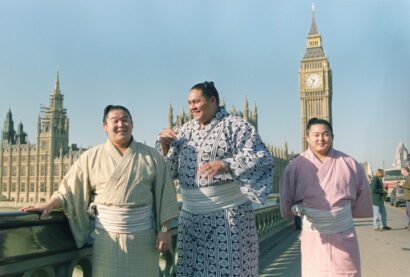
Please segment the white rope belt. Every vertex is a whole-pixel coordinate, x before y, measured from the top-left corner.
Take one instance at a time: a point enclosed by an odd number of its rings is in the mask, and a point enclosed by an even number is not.
[[[351,210],[351,205],[350,203],[344,207],[340,209],[327,211],[325,210],[319,210],[301,206],[302,205],[294,205],[291,210],[293,214],[303,216],[302,225],[304,230],[313,232],[317,232],[326,234],[343,232],[353,227],[354,225]]]
[[[188,189],[180,188],[181,196],[183,203],[183,209],[189,212],[194,213],[205,213],[217,211],[217,210],[230,208],[238,206],[248,201],[247,197],[242,193],[238,185],[233,182],[231,183],[209,187],[194,189]]]
[[[96,204],[97,214],[95,220],[95,227],[109,232],[120,233],[137,233],[149,230],[149,229],[153,228],[153,214],[152,205],[135,208],[131,208],[111,206],[100,205]]]

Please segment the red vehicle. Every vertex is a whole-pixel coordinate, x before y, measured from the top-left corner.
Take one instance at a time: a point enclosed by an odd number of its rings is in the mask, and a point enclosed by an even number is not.
[[[388,169],[384,171],[384,176],[382,179],[385,188],[387,192],[386,198],[385,201],[389,201],[393,190],[397,185],[401,186],[404,184],[405,180],[404,176],[401,173],[400,169]]]

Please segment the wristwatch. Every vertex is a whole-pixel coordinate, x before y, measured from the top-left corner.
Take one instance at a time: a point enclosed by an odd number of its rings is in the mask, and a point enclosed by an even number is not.
[[[162,227],[161,228],[161,232],[165,232],[164,233],[168,232],[168,228],[164,226]]]
[[[230,172],[231,170],[228,163],[227,162],[222,160],[223,161],[221,161],[224,166],[224,171],[226,172]]]

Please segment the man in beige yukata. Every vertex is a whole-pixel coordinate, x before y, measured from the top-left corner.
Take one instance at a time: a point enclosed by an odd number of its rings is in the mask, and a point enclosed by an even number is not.
[[[52,196],[48,202],[34,207],[30,206],[20,210],[28,212],[41,212],[41,218],[45,217],[55,208],[63,208],[68,217],[74,239],[78,247],[82,247],[86,241],[91,229],[90,217],[87,213],[87,209],[90,205],[95,211],[95,229],[91,235],[94,239],[93,246],[92,271],[94,276],[102,277],[127,276],[142,276],[147,277],[159,275],[159,251],[168,251],[171,244],[170,223],[179,213],[174,186],[170,178],[164,160],[156,150],[143,144],[135,142],[132,136],[133,122],[130,112],[125,107],[109,105],[104,110],[103,128],[107,132],[108,140],[104,143],[90,149],[81,155],[63,179],[59,188]]]

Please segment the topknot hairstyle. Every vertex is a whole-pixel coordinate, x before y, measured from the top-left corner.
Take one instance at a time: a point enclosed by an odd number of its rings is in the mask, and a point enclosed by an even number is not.
[[[322,124],[326,125],[329,129],[332,135],[333,135],[333,129],[329,121],[323,119],[319,119],[315,117],[313,118],[312,118],[308,121],[306,129],[306,135],[309,135],[309,132],[312,125],[321,124]]]
[[[107,122],[106,121],[106,118],[108,114],[111,110],[121,110],[127,113],[132,121],[132,117],[129,111],[126,107],[119,105],[107,105],[104,110],[103,123]]]
[[[219,105],[219,95],[217,90],[214,85],[214,82],[210,81],[211,82],[206,81],[206,82],[196,84],[190,89],[192,90],[194,89],[201,90],[202,94],[208,99],[212,97],[213,95],[216,99],[218,107]]]

